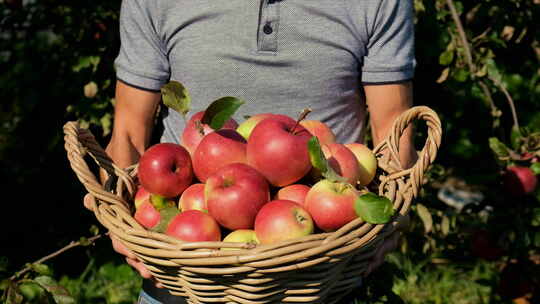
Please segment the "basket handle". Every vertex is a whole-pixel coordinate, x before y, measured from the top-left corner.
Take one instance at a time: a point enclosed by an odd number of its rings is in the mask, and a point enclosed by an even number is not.
[[[435,159],[436,155],[441,143],[442,129],[440,120],[437,114],[431,108],[424,106],[415,106],[402,113],[394,122],[390,133],[386,139],[374,148],[374,153],[377,155],[383,154],[380,160],[380,167],[389,174],[384,179],[379,187],[379,192],[382,192],[387,183],[392,180],[396,180],[405,176],[409,175],[409,185],[412,191],[412,196],[416,197],[421,186],[424,174]],[[410,169],[402,169],[399,157],[399,145],[400,139],[408,125],[418,118],[425,121],[428,128],[426,141],[415,164]],[[402,215],[409,210],[403,210]],[[384,150],[388,150],[385,155]]]
[[[133,178],[124,170],[116,166],[101,146],[97,142],[91,132],[87,129],[81,128],[78,122],[70,121],[65,124],[63,128],[64,134],[65,148],[71,167],[87,191],[97,199],[118,206],[129,214],[130,204],[122,197],[122,193],[114,194],[111,189],[105,189],[111,187],[111,182],[116,180],[125,184],[128,191],[132,196],[136,188]],[[107,183],[109,187],[102,185],[96,176],[90,169],[84,158],[88,153],[98,165],[98,166],[106,171],[109,177]]]

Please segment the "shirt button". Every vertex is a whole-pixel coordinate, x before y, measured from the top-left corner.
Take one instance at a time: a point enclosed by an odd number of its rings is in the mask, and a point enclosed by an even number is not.
[[[266,23],[268,24],[265,24],[263,28],[263,32],[268,35],[272,33],[273,32],[273,28],[271,27],[270,23]]]

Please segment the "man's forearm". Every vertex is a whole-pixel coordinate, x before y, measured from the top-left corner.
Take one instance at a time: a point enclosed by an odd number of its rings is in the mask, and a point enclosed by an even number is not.
[[[131,87],[118,81],[115,96],[116,100],[113,130],[111,140],[105,149],[108,154],[117,165],[123,168],[137,163],[140,157],[144,152],[149,144],[152,132],[156,110],[160,101],[160,94],[141,90]]]
[[[397,117],[413,105],[412,83],[411,82],[397,84],[381,85],[365,86],[366,100],[370,116],[370,124],[374,145],[376,146],[387,137]],[[413,129],[410,125],[405,131],[400,140],[400,158],[403,167],[408,168],[416,161],[416,153],[413,140]]]

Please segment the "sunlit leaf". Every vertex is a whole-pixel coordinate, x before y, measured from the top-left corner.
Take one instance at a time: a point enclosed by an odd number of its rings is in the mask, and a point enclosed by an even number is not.
[[[423,205],[419,203],[416,206],[418,216],[419,216],[422,221],[424,225],[425,234],[426,233],[428,233],[432,231],[433,227],[433,220],[431,214],[428,209],[428,208]]]
[[[355,206],[356,214],[362,218],[365,221],[372,224],[384,224],[389,222],[394,213],[392,202],[386,197],[377,195],[374,193],[369,192],[358,197],[355,202]]]

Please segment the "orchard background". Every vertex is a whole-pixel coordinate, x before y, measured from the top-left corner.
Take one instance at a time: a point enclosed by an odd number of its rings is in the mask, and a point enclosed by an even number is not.
[[[537,22],[540,18],[540,0],[472,1],[438,0],[416,0],[416,56],[418,65],[414,82],[414,105],[428,105],[440,115],[444,132],[436,164],[429,169],[422,192],[412,210],[412,222],[400,249],[388,256],[387,263],[365,280],[365,285],[358,293],[359,303],[540,303],[540,186],[527,195],[517,195],[503,186],[505,168],[510,165],[529,167],[539,174],[540,139],[540,34]],[[118,17],[120,1],[0,0],[0,175],[2,194],[0,268],[0,301],[10,303],[134,303],[141,279],[112,249],[95,217],[82,206],[83,189],[69,166],[64,150],[62,127],[66,121],[79,119],[104,146],[110,135],[115,80],[113,62],[119,48]],[[418,144],[424,143],[425,127],[418,125]],[[69,244],[68,251],[46,256]],[[44,257],[45,263],[29,264]]]

